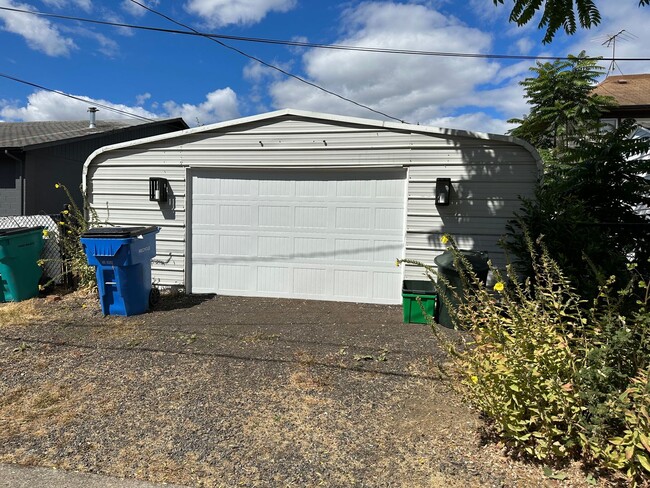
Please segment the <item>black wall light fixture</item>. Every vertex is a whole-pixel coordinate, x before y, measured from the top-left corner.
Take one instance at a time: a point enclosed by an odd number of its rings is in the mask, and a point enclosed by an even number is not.
[[[452,192],[451,179],[449,178],[436,178],[436,194],[435,201],[437,206],[447,206],[450,204],[451,192]]]
[[[151,177],[149,180],[149,201],[156,201],[162,203],[167,202],[168,198],[168,192],[169,182],[165,178],[155,177]]]

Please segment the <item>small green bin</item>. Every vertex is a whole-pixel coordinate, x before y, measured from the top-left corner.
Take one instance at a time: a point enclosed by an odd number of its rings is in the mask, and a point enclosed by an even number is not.
[[[43,245],[43,227],[22,227],[10,229],[0,229],[0,302],[17,302],[37,296],[39,291],[38,287],[42,272],[38,264]]]
[[[428,324],[427,316],[436,317],[437,307],[437,295],[433,283],[430,281],[404,280],[402,289],[403,305],[403,322],[407,323]],[[419,297],[426,314],[423,314],[422,308],[416,299]]]

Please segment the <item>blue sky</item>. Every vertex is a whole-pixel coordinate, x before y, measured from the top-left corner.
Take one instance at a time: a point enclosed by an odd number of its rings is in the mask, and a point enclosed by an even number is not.
[[[371,118],[386,118],[327,94],[203,38],[97,25],[0,10],[0,73],[146,117],[183,117],[191,127],[283,108],[290,108]],[[139,0],[153,8],[200,31],[239,36],[398,49],[450,52],[564,56],[586,50],[589,55],[611,56],[611,48],[601,45],[606,36],[624,29],[631,35],[616,44],[617,57],[650,57],[650,7],[638,7],[638,0],[596,1],[603,17],[600,26],[569,37],[560,32],[552,43],[544,46],[535,22],[521,28],[507,22],[511,3],[496,7],[491,0],[368,1],[302,0]],[[519,82],[528,75],[534,60],[500,60],[475,58],[429,57],[327,50],[224,40],[232,46],[334,92],[402,120],[413,123],[503,134],[510,127],[505,120],[528,112]],[[95,103],[78,101],[0,77],[0,121],[65,120],[86,119],[86,108]],[[127,0],[100,1],[84,0],[0,0],[0,6],[122,23],[177,29],[176,25]],[[623,74],[650,73],[650,62],[618,62]],[[124,117],[100,107],[98,118],[110,119]]]

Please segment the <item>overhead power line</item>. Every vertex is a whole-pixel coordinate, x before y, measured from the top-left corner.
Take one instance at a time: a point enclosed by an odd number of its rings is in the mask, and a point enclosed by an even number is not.
[[[513,55],[493,53],[475,53],[431,51],[346,45],[314,43],[300,41],[230,35],[200,32],[196,30],[191,31],[105,21],[80,17],[34,11],[8,7],[0,7],[2,10],[64,20],[69,20],[108,26],[173,34],[257,43],[319,49],[366,52],[373,53],[421,56],[495,59],[516,60],[569,60],[569,56],[521,55]],[[616,58],[616,62],[627,61],[650,61],[650,57],[630,57],[626,58]],[[605,61],[613,61],[613,57],[597,57]]]
[[[187,29],[199,35],[241,55],[247,58],[255,61],[269,68],[277,71],[304,84],[310,86],[330,95],[372,112],[393,120],[404,123],[404,120],[356,101],[305,79],[259,58],[227,44],[220,40],[209,36],[204,36],[197,30],[135,0],[130,1],[155,14],[162,17],[171,22]]]
[[[49,88],[39,84],[18,78],[4,73],[0,73],[0,77],[7,79],[53,93],[75,100],[83,102],[87,104],[91,103],[104,109],[113,112],[130,117],[150,122],[154,122],[154,119],[149,118],[123,110],[104,104],[90,98],[84,98],[72,95],[62,91]]]

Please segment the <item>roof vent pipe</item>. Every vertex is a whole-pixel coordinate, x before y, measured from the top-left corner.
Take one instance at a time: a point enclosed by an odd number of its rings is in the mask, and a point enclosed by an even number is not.
[[[89,128],[96,128],[96,115],[95,115],[98,110],[96,107],[90,107],[89,106],[88,111],[90,115],[89,117],[90,119],[89,124]]]

